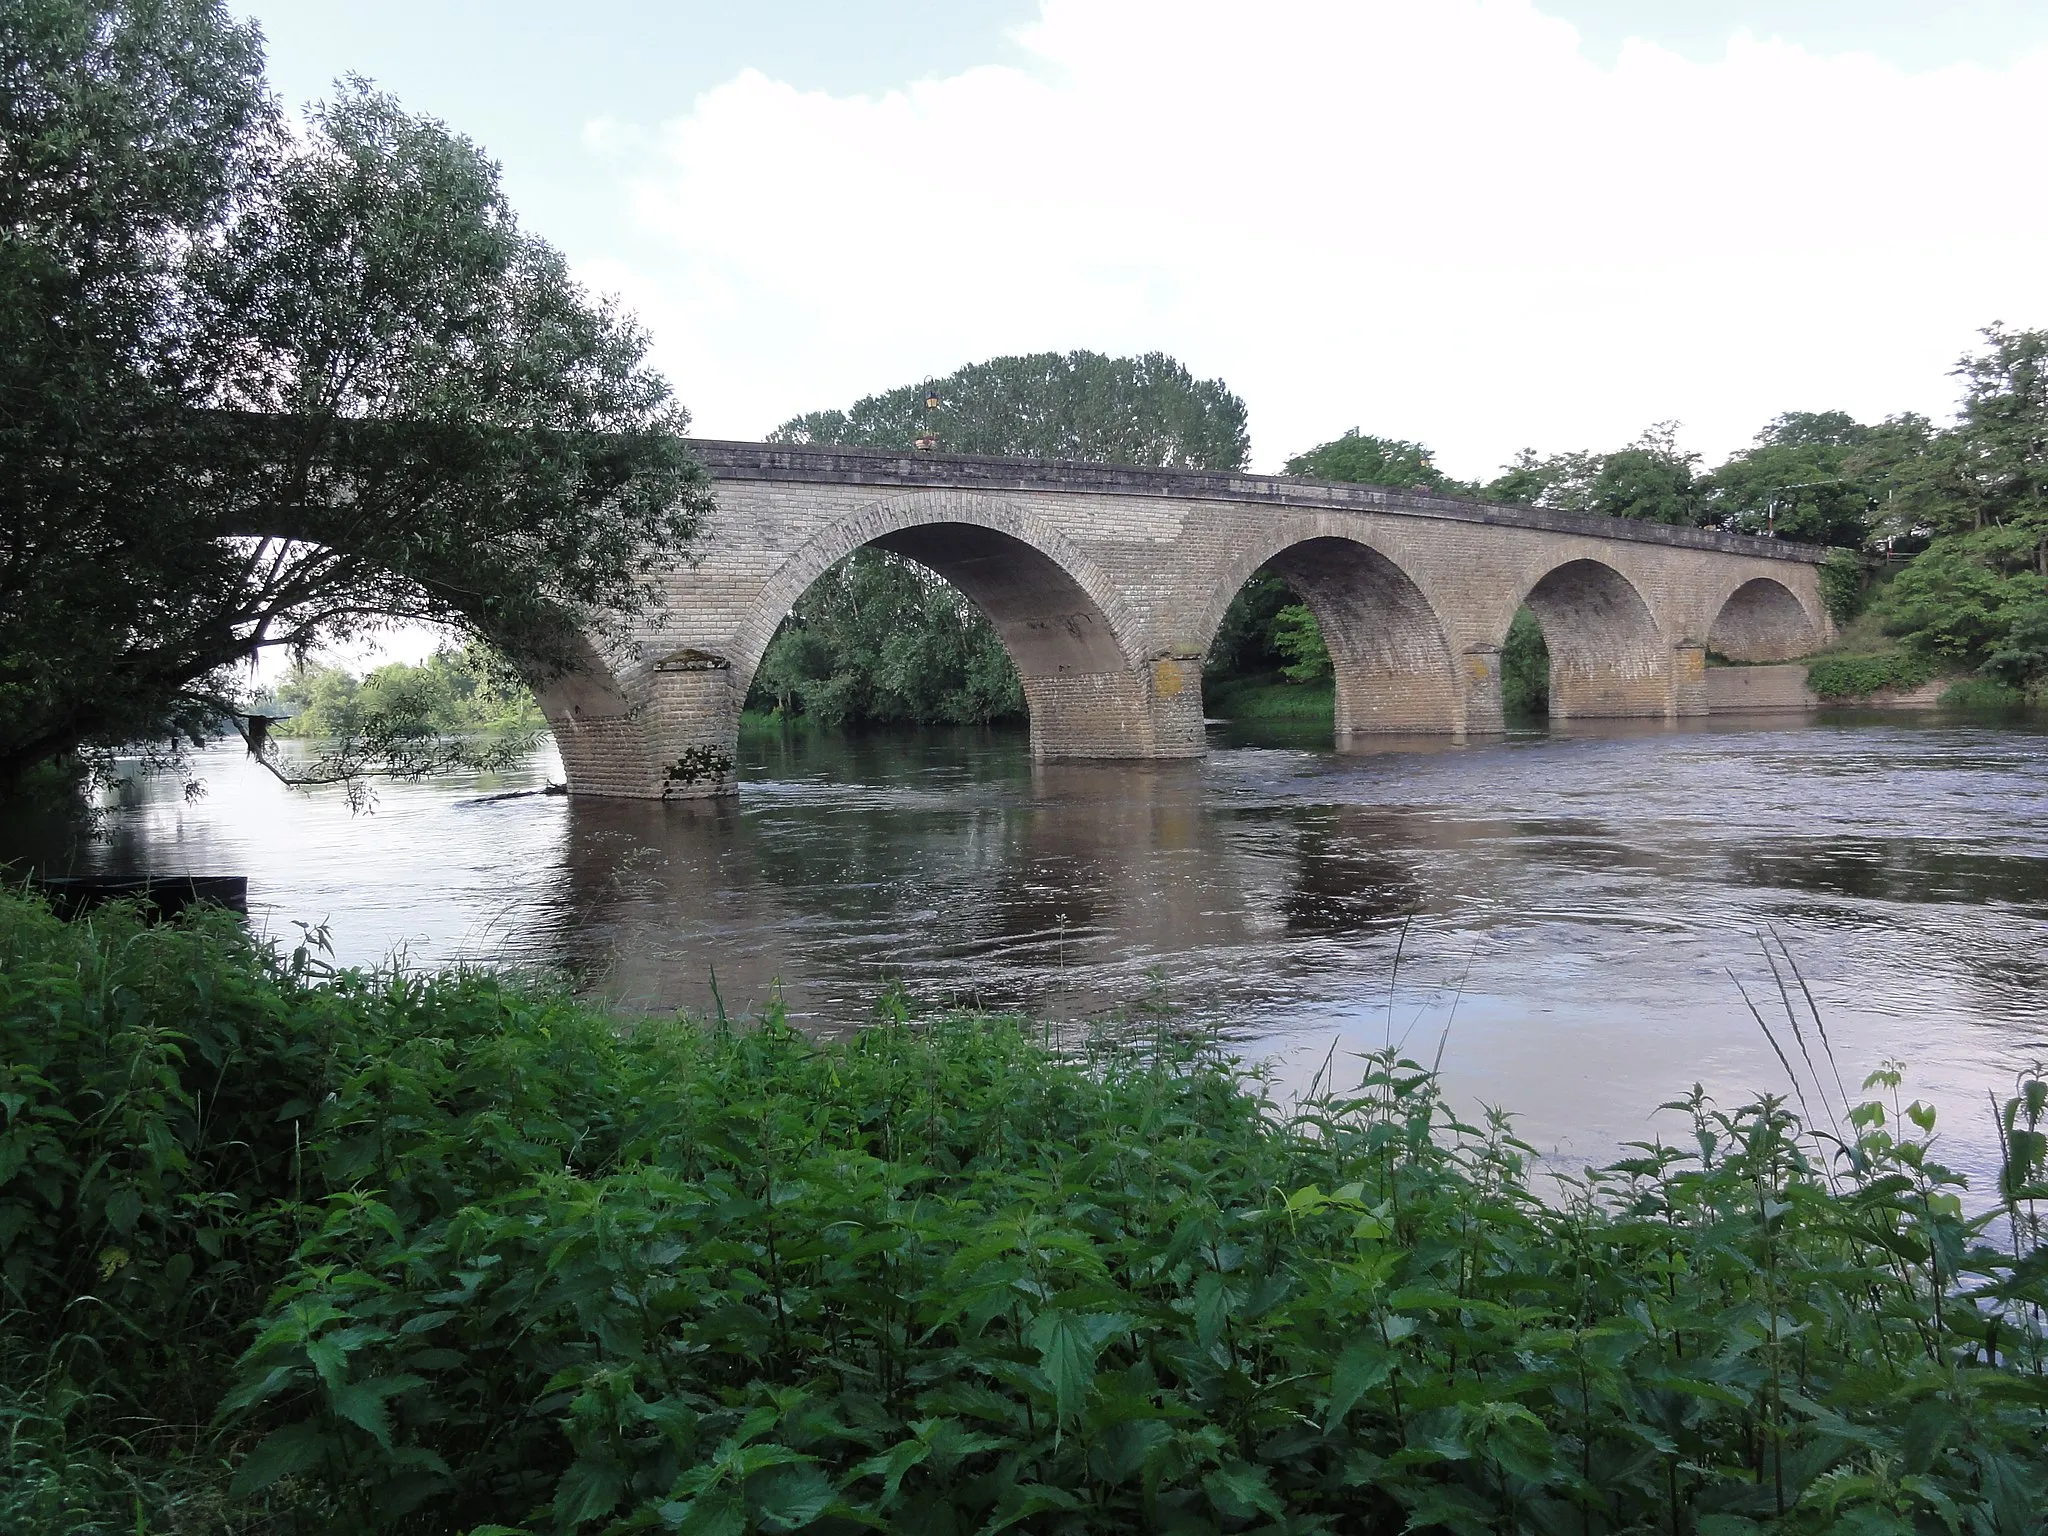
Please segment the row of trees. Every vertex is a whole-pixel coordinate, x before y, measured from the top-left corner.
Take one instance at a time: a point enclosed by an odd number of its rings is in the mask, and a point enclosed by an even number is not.
[[[421,737],[483,733],[532,739],[545,725],[533,694],[494,651],[475,645],[444,647],[418,664],[395,662],[376,667],[361,677],[337,665],[307,666],[289,675],[255,708],[276,722],[273,732],[280,737],[319,741],[342,737],[359,738],[402,721]]]

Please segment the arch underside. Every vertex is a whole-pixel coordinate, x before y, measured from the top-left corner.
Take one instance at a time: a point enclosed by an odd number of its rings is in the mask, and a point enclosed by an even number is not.
[[[1103,610],[1059,563],[1024,540],[978,523],[935,522],[906,528],[872,540],[872,545],[925,566],[960,592],[988,618],[1017,669],[1029,709],[1033,756],[1040,759],[1159,756],[1147,677],[1121,644]]]
[[[1819,631],[1796,596],[1785,585],[1770,578],[1758,577],[1744,583],[1723,603],[1708,634],[1707,645],[1713,651],[1732,661],[1753,663],[1787,661],[1811,654],[1820,645]]]
[[[1349,737],[1401,733],[1462,733],[1466,726],[1464,700],[1444,631],[1423,592],[1395,563],[1369,546],[1339,537],[1317,537],[1289,546],[1268,562],[1314,613],[1331,656],[1334,679],[1335,735],[1340,743]]]
[[[1538,618],[1550,656],[1550,714],[1552,719],[1663,717],[1673,712],[1670,659],[1650,610],[1633,585],[1610,565],[1583,558],[1554,568],[1533,586],[1523,601]]]
[[[639,797],[660,793],[662,775],[642,717],[618,683],[612,666],[588,637],[578,636],[563,666],[528,679],[561,757],[568,786],[573,793]]]

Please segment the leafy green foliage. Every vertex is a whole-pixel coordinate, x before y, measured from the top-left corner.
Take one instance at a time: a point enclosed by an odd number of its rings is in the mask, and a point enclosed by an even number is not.
[[[2048,667],[2048,495],[2048,332],[2011,332],[1995,325],[1984,332],[1985,349],[1957,367],[1968,386],[1957,424],[1943,433],[1904,418],[1880,431],[1892,524],[1921,537],[1933,534],[1932,543],[1871,601],[1872,619],[1912,654],[1946,670],[1980,669],[1986,676],[1977,694],[1988,700],[1993,689],[2020,696],[2039,689]]]
[[[1074,1056],[998,1019],[889,1019],[852,1039],[821,1045],[771,1020],[749,1033],[610,1018],[553,993],[491,975],[322,975],[314,957],[265,954],[225,924],[146,929],[118,912],[67,929],[21,898],[0,898],[8,1072],[0,1225],[8,1380],[161,1412],[160,1395],[227,1391],[219,1449],[234,1466],[234,1509],[294,1509],[301,1530],[1225,1529],[1264,1518],[1307,1530],[1442,1525],[1456,1531],[1947,1529],[2028,1533],[2048,1488],[2042,1380],[2044,1084],[2029,1078],[1998,1110],[2005,1165],[1990,1208],[1972,1217],[1934,1153],[1935,1116],[1880,1072],[1868,1103],[1829,1105],[1819,1133],[1771,1097],[1725,1112],[1699,1094],[1673,1106],[1677,1130],[1541,1199],[1507,1120],[1460,1121],[1427,1071],[1380,1054],[1355,1083],[1282,1108],[1230,1063],[1169,1035]],[[21,1502],[51,1463],[16,1456],[0,1495]]]
[[[1818,571],[1818,583],[1823,604],[1837,626],[1847,625],[1861,613],[1867,601],[1869,576],[1859,555],[1847,549],[1835,549],[1830,552]]]
[[[1204,679],[1204,708],[1218,718],[1246,724],[1315,726],[1327,730],[1334,726],[1334,679],[1304,685],[1289,682],[1275,674]]]
[[[212,0],[16,0],[0,33],[7,78],[0,199],[0,491],[13,535],[0,550],[0,778],[74,750],[195,735],[242,710],[235,668],[269,646],[305,651],[387,617],[436,619],[488,638],[540,672],[575,660],[574,629],[644,605],[650,564],[690,535],[707,503],[702,475],[681,444],[687,418],[645,362],[646,336],[630,318],[582,292],[557,252],[519,229],[491,163],[472,143],[353,82],[291,133],[263,93],[259,35]]]
[[[1331,481],[1361,483],[1407,489],[1442,490],[1463,494],[1471,489],[1447,477],[1433,465],[1431,451],[1421,443],[1371,436],[1354,427],[1339,437],[1286,460],[1285,474]]]
[[[1935,668],[1927,658],[1900,649],[1869,654],[1826,654],[1807,663],[1806,680],[1808,688],[1824,699],[1860,698],[1885,690],[1909,690],[1925,684],[1935,675]]]
[[[1981,710],[2013,708],[2027,704],[2030,700],[2023,690],[1986,677],[1972,677],[1959,680],[1943,690],[1937,701],[1941,707]]]
[[[1122,358],[1081,351],[1002,357],[964,367],[945,378],[902,387],[857,401],[849,410],[814,411],[787,421],[770,434],[770,441],[908,449],[929,432],[944,452],[1221,470],[1242,469],[1249,449],[1245,406],[1220,380],[1197,381],[1180,362],[1160,352]],[[934,393],[940,404],[929,410],[925,401]]]
[[[1866,449],[1883,429],[1867,427],[1842,412],[1791,412],[1780,416],[1757,435],[1755,447],[1732,456],[1710,475],[1703,490],[1716,520],[1738,531],[1856,549],[1870,538],[1877,485]]]
[[[1963,360],[1956,371],[1967,383],[1961,418],[1936,455],[1933,494],[1926,496],[1928,520],[1943,532],[2000,530],[1999,552],[2006,569],[2031,567],[2035,574],[2048,580],[2048,331],[2011,331],[1995,324],[1984,331],[1985,350]]]
[[[1331,677],[1333,671],[1331,658],[1315,615],[1306,605],[1295,604],[1281,609],[1274,619],[1273,648],[1287,661],[1281,672],[1292,683],[1311,683]]]
[[[1602,515],[1673,525],[1695,525],[1701,520],[1701,492],[1697,472],[1699,455],[1681,450],[1676,443],[1676,422],[1654,425],[1634,444],[1603,457],[1589,491],[1589,510]]]
[[[2010,611],[2005,635],[1984,661],[1982,669],[1991,679],[2010,690],[2038,689],[2048,677],[2048,598],[2039,597]]]
[[[443,647],[421,664],[389,663],[360,680],[344,669],[327,666],[302,669],[250,706],[244,734],[261,749],[259,759],[275,776],[294,787],[340,783],[356,809],[372,804],[371,775],[415,778],[448,771],[497,772],[510,768],[529,753],[546,726],[537,703],[519,670],[487,646]],[[287,756],[272,751],[271,736],[307,742],[308,751]]]
[[[0,896],[0,1299],[1,1529],[132,1532],[139,1507],[207,1529],[222,1503],[217,1450],[199,1455],[182,1426],[206,1424],[231,1382],[235,1333],[261,1306],[314,1213],[299,1209],[304,1136],[324,1083],[327,995],[307,987],[304,950],[285,960],[258,954],[240,924],[223,915],[150,929],[119,909],[65,926],[34,902]]]
[[[1213,638],[1205,660],[1205,684],[1278,672],[1286,660],[1275,644],[1275,630],[1280,611],[1300,601],[1283,577],[1268,569],[1261,569],[1235,594]]]
[[[1330,718],[1334,707],[1333,663],[1316,617],[1278,573],[1262,569],[1234,596],[1204,662],[1205,705],[1226,719],[1311,720]],[[1299,697],[1285,697],[1288,689],[1302,689]]]
[[[1697,472],[1699,455],[1681,449],[1676,442],[1677,422],[1662,422],[1649,427],[1633,444],[1611,453],[1568,452],[1545,457],[1525,448],[1482,493],[1493,500],[1523,502],[1562,510],[1689,526],[1703,521],[1703,484]]]
[[[276,734],[294,739],[356,735],[378,717],[401,719],[431,733],[514,732],[530,735],[544,725],[532,693],[509,667],[481,647],[443,647],[420,664],[389,663],[359,679],[344,668],[325,666],[304,669],[288,677],[260,707],[290,712],[275,728]]]
[[[2029,572],[2005,577],[1973,558],[1960,541],[1943,541],[1914,560],[1886,588],[1878,611],[1886,633],[1899,637],[1908,650],[1933,662],[1970,665],[1981,661],[2006,636],[2016,616],[2042,601],[2048,585]]]

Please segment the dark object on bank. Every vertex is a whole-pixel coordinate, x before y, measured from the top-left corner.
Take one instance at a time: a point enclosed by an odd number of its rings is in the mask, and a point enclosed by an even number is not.
[[[246,914],[248,907],[248,878],[243,876],[30,876],[30,884],[47,899],[56,915],[68,920],[112,900],[139,899],[150,920],[168,920],[192,905],[209,904]]]

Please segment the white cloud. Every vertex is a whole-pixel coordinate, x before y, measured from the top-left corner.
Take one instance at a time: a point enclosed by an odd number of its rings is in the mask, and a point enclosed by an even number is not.
[[[1607,70],[1580,56],[1572,29],[1521,0],[1280,0],[1052,0],[1022,38],[1034,68],[983,68],[873,98],[805,93],[750,71],[699,98],[686,118],[603,133],[646,239],[640,253],[586,264],[585,275],[638,308],[704,434],[757,436],[783,417],[1003,352],[1040,349],[1171,350],[1201,375],[1221,375],[1249,401],[1259,466],[1351,426],[1429,441],[1454,472],[1488,473],[1518,447],[1614,446],[1656,419],[1681,418],[1692,444],[1718,457],[1783,408],[1945,412],[1955,392],[1944,371],[1989,320],[2047,324],[2048,202],[2038,196],[2048,53],[1997,72],[1969,65],[1913,74],[1861,55],[1826,58],[1738,35],[1720,62],[1699,65],[1638,42]]]

